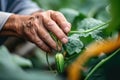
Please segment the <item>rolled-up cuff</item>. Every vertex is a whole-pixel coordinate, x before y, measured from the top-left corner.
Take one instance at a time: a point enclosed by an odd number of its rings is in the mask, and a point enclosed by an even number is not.
[[[4,25],[9,17],[11,14],[12,16],[12,13],[0,12],[0,31]]]

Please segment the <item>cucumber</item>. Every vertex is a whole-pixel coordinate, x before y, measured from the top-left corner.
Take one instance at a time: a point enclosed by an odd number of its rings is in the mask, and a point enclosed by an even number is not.
[[[55,56],[55,60],[58,73],[62,73],[64,69],[64,57],[62,53],[57,53]]]

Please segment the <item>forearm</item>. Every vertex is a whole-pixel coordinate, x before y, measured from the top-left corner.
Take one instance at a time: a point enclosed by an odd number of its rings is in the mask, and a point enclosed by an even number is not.
[[[13,14],[9,16],[9,17],[3,26],[0,32],[0,36],[15,36],[20,37],[20,35],[18,35],[19,31],[18,33],[19,27],[23,25],[23,21],[28,19],[28,16],[25,16]]]
[[[15,31],[13,30],[17,27],[15,27],[15,23],[16,19],[15,21],[16,16],[15,18],[16,15],[12,14],[8,19],[4,25],[3,26],[2,30],[0,32],[0,36],[3,36],[14,35]]]

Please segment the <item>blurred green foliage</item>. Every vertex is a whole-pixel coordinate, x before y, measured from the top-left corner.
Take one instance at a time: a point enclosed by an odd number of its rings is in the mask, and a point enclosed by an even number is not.
[[[0,80],[58,80],[56,76],[52,73],[50,72],[41,71],[31,70],[24,70],[19,66],[23,65],[22,66],[24,65],[24,67],[27,66],[31,66],[31,63],[29,62],[30,61],[23,58],[10,54],[7,49],[3,46],[1,46],[0,49]]]
[[[118,0],[32,0],[37,3],[40,7],[41,8],[46,10],[51,9],[59,11],[63,13],[68,21],[72,24],[72,28],[71,31],[78,31],[82,33],[78,34],[73,33],[69,34],[69,43],[63,46],[64,49],[67,53],[67,57],[65,58],[66,62],[67,64],[67,62],[71,63],[71,59],[76,59],[79,53],[81,53],[89,43],[96,40],[100,40],[107,36],[104,35],[108,33],[107,37],[108,37],[112,34],[110,33],[116,33],[120,28],[119,29],[120,23],[120,19],[119,14],[120,16],[120,10],[119,5],[120,1]],[[38,49],[35,49],[35,56],[31,57],[30,60],[28,59],[23,58],[16,55],[13,55],[8,52],[6,48],[2,46],[1,48],[0,46],[0,80],[46,80],[58,80],[58,78],[52,72],[47,69],[46,70],[48,71],[42,70],[41,72],[41,69],[45,69],[46,66],[48,69],[48,66],[46,62],[46,57],[45,52],[42,51]],[[110,59],[104,64],[99,68],[98,68],[92,76],[90,76],[89,80],[111,80],[106,78],[106,76],[110,77],[112,75],[106,75],[109,73],[109,69],[113,71],[114,71],[113,67],[114,68],[116,68],[115,70],[118,72],[120,73],[119,69],[118,68],[115,67],[120,65],[119,63],[117,64],[120,60],[120,56],[118,53],[117,56],[114,57],[114,56]],[[110,55],[104,55],[104,56],[91,59],[86,65],[88,66],[88,70],[82,73],[84,74],[83,77],[86,77],[92,69],[94,69],[94,66],[98,64],[100,61],[109,56]],[[50,65],[52,63],[55,69],[54,60],[54,56],[49,56]],[[107,24],[108,21],[110,21],[110,22],[108,27],[102,24]],[[114,78],[112,78],[110,79],[113,80],[118,80]],[[110,63],[113,63],[116,62],[114,65]],[[62,80],[66,77],[65,75]],[[114,74],[116,74],[117,75],[118,74],[114,72]],[[23,68],[26,67],[26,69]],[[116,70],[116,69],[118,69],[118,71]],[[77,52],[77,56],[76,55]]]
[[[120,10],[119,5],[120,1],[118,0],[33,0],[37,2],[40,7],[46,9],[46,10],[49,9],[57,10],[63,13],[67,19],[72,25],[72,31],[73,31],[77,30],[82,32],[83,31],[88,30],[95,27],[96,26],[100,26],[98,25],[103,24],[109,21],[110,21],[109,25],[106,29],[104,26],[101,26],[102,29],[99,29],[101,28],[92,31],[92,32],[77,34],[70,34],[69,39],[70,37],[69,43],[64,46],[66,51],[67,51],[68,55],[72,55],[68,58],[71,59],[72,59],[72,57],[75,53],[79,53],[83,50],[85,49],[83,48],[91,42],[95,40],[99,40],[105,37],[107,37],[112,36],[110,35],[118,32],[116,31],[119,31],[120,27],[119,29],[120,23],[120,19],[119,14],[120,16]],[[113,66],[109,63],[110,64],[106,63],[105,64],[108,64],[104,67],[104,65],[98,69],[97,70],[89,79],[90,80],[108,80],[108,78],[107,73],[110,73],[104,71],[109,69],[104,68],[106,67]],[[87,75],[93,67],[105,57],[101,58],[98,57],[98,58],[92,60],[88,65],[90,70],[87,71],[89,72],[85,75]],[[117,60],[117,59],[114,58],[113,62]],[[113,80],[113,78],[110,79]],[[73,58],[75,58],[74,56]],[[109,60],[107,61],[109,62]],[[110,78],[110,75],[109,76]]]
[[[119,9],[120,5],[119,6],[120,1],[118,0],[110,0],[110,7],[109,5],[110,9],[110,10],[112,18],[111,22],[108,28],[108,33],[111,33],[115,31],[120,31],[120,17],[119,19],[120,13],[120,7]]]

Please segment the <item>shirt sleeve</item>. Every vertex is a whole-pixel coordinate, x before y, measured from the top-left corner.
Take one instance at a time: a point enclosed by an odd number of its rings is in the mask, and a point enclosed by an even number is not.
[[[9,9],[6,11],[18,14],[21,14],[28,15],[40,10],[41,9],[37,6],[36,2],[35,4],[32,0],[14,0],[16,1],[12,0],[10,1],[14,1],[11,3],[14,3],[10,6],[9,7],[11,8],[7,8]],[[9,2],[8,4],[9,5]]]
[[[16,1],[12,0],[9,0],[10,2],[9,1],[7,6],[10,8],[7,8],[6,12],[4,12],[0,11],[0,31],[4,25],[9,17],[12,13],[24,15],[28,15],[40,10],[41,9],[37,6],[38,5],[30,0],[14,0]]]
[[[1,12],[0,10],[0,31],[9,17],[9,16],[13,14],[11,13]]]

